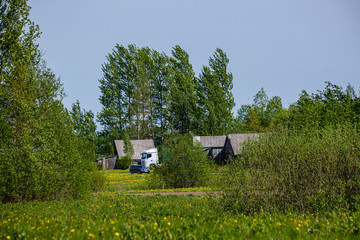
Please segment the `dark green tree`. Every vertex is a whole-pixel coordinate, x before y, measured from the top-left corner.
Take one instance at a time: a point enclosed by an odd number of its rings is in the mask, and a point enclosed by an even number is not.
[[[169,57],[163,53],[160,53],[154,50],[152,52],[152,58],[154,66],[154,76],[152,88],[152,102],[154,106],[153,109],[153,116],[156,130],[155,131],[155,138],[158,144],[163,143],[163,138],[167,131],[168,133],[169,123],[169,113],[168,109],[169,91],[169,81],[171,73],[171,69],[169,65]]]
[[[253,104],[249,105],[242,105],[238,111],[237,121],[243,124],[243,129],[248,132],[259,132],[263,131],[267,129],[274,128],[285,124],[286,120],[286,110],[282,106],[282,102],[281,97],[275,96],[270,99],[262,87],[255,95],[253,100]]]
[[[133,144],[132,146],[131,140],[127,132],[124,132],[123,137],[124,144],[123,149],[125,155],[117,159],[116,163],[115,168],[124,170],[127,169],[128,169],[132,162],[132,158],[134,154]]]
[[[127,126],[130,125],[131,113],[132,92],[134,87],[132,74],[134,69],[133,57],[125,47],[117,45],[115,49],[107,57],[107,62],[102,66],[103,76],[99,81],[100,83],[100,89],[102,93],[100,97],[100,103],[104,106],[98,116],[98,120],[104,127],[104,131],[111,133],[114,137],[119,138]]]
[[[229,60],[224,52],[218,48],[209,60],[209,67],[204,66],[201,74],[198,80],[198,89],[199,103],[202,109],[202,115],[201,119],[203,119],[201,128],[204,134],[209,135],[222,135],[231,132],[231,124],[233,121],[232,110],[235,104],[232,94],[233,83],[232,82],[233,78],[232,73],[227,72],[227,67]]]
[[[136,139],[143,139],[151,137],[154,138],[154,125],[153,112],[152,93],[153,73],[153,63],[151,57],[151,50],[148,48],[142,48],[137,50],[135,61],[137,66],[136,77],[134,80],[135,84],[134,93],[133,103],[132,104],[135,117],[136,133]]]
[[[83,150],[79,146],[79,140],[73,130],[73,124],[67,111],[61,102],[62,97],[64,96],[61,83],[41,59],[36,40],[39,36],[39,29],[29,18],[29,8],[27,1],[17,0],[6,0],[0,2],[0,51],[1,66],[0,73],[0,170],[0,202],[12,202],[36,200],[50,200],[83,197],[89,193],[93,184],[95,165],[92,159],[83,158]]]
[[[359,109],[358,107],[359,97],[356,96],[355,92],[351,86],[348,86],[344,92],[341,87],[326,81],[326,86],[324,90],[320,91],[320,90],[315,94],[310,95],[305,91],[303,90],[298,101],[290,106],[289,111],[289,119],[288,124],[290,128],[301,129],[323,128],[327,126],[338,126],[346,123],[359,124]]]
[[[169,98],[169,107],[170,121],[172,128],[180,133],[197,132],[198,129],[200,110],[197,104],[196,89],[196,78],[191,64],[189,61],[189,55],[178,45],[172,49],[172,57],[170,58],[171,74],[169,90],[170,91]]]
[[[123,136],[124,146],[124,152],[127,156],[132,157],[134,155],[134,151],[133,146],[131,142],[131,140],[128,134],[125,132]]]
[[[89,159],[96,160],[96,125],[94,119],[94,114],[90,111],[82,110],[80,106],[80,102],[77,100],[75,104],[72,105],[72,109],[70,113],[74,128],[74,130],[82,144],[84,151],[86,148],[87,155]]]
[[[163,150],[160,154],[169,160],[159,166],[155,167],[153,175],[151,179],[154,186],[159,185],[159,183],[171,188],[179,188],[203,186],[206,184],[209,176],[210,168],[203,150],[200,144],[194,145],[192,136],[189,134],[179,135],[181,134],[174,134],[166,139]]]

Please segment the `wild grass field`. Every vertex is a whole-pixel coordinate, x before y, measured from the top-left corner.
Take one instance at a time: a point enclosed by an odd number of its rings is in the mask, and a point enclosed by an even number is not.
[[[108,181],[105,192],[95,193],[88,199],[80,200],[45,202],[33,202],[14,204],[0,204],[0,239],[158,239],[297,239],[359,239],[360,213],[336,211],[315,214],[285,213],[262,213],[250,215],[227,213],[218,210],[213,200],[206,195],[198,196],[187,194],[180,196],[165,196],[155,195],[151,196],[131,195],[133,193],[178,191],[174,189],[147,190],[148,174],[130,174],[126,171],[116,170],[103,172]],[[205,191],[200,187],[199,189],[181,189],[180,191]]]

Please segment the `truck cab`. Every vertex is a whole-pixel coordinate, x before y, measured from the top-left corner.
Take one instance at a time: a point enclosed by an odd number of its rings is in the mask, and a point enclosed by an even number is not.
[[[159,163],[158,156],[158,152],[156,148],[150,148],[152,149],[145,150],[142,152],[141,157],[141,165],[142,165],[148,168],[152,168],[153,166],[158,164]]]

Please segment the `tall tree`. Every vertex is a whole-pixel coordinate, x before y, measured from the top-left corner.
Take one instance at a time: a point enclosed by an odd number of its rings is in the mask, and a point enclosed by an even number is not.
[[[356,96],[355,92],[350,85],[344,92],[341,87],[326,81],[326,86],[324,90],[320,91],[320,90],[315,94],[309,94],[303,90],[298,101],[290,106],[289,111],[289,119],[288,123],[289,127],[299,129],[310,128],[322,128],[328,126],[337,126],[346,123],[359,124],[359,114],[360,112],[358,103],[360,98]]]
[[[131,111],[130,107],[132,99],[133,83],[132,75],[131,74],[134,67],[132,56],[125,47],[117,45],[115,49],[107,57],[107,62],[102,66],[103,76],[99,81],[102,94],[100,97],[100,103],[104,106],[98,116],[99,123],[104,126],[104,130],[113,134],[116,138],[120,137],[127,125],[130,124],[131,115]]]
[[[78,148],[78,139],[73,131],[73,126],[69,114],[61,102],[63,95],[62,85],[51,70],[47,68],[45,62],[41,60],[36,40],[39,35],[39,29],[29,18],[29,12],[30,8],[25,0],[5,0],[0,2],[0,57],[1,61],[0,72],[0,176],[0,201],[5,202],[11,202],[35,200],[50,200],[84,196],[91,190],[92,180],[92,174],[95,166],[91,160],[83,158],[82,149]]]
[[[153,92],[152,97],[152,101],[154,106],[153,111],[154,120],[156,128],[156,134],[155,138],[159,143],[163,143],[163,137],[166,133],[169,126],[169,114],[168,110],[169,90],[169,81],[171,73],[171,69],[169,65],[169,57],[163,53],[160,53],[154,50],[152,52],[152,58],[154,66],[154,71],[155,71],[154,75],[152,91]]]
[[[230,126],[233,121],[232,110],[235,105],[234,99],[232,93],[233,84],[232,82],[233,78],[232,73],[227,71],[227,67],[229,60],[224,52],[218,48],[209,60],[209,67],[204,66],[201,74],[198,80],[199,81],[198,88],[199,101],[203,111],[203,120],[202,129],[206,135],[220,135],[228,133],[231,131]]]
[[[132,105],[134,107],[134,111],[136,118],[136,139],[143,139],[154,136],[154,124],[153,115],[152,90],[153,69],[153,65],[151,57],[151,52],[149,48],[142,48],[137,50],[136,56],[136,60],[137,69],[135,83],[135,92]]]
[[[96,160],[96,155],[95,151],[96,147],[96,125],[94,119],[94,114],[90,111],[86,111],[85,109],[81,109],[80,102],[77,100],[72,106],[70,113],[74,128],[74,130],[78,137],[83,149],[87,152],[87,157],[91,159]]]
[[[278,96],[274,96],[270,100],[265,91],[262,87],[255,95],[253,99],[253,104],[249,105],[242,105],[238,111],[237,121],[243,124],[243,129],[250,132],[258,132],[263,131],[266,129],[275,127],[279,125],[283,125],[286,120],[285,117],[285,111],[282,106],[282,99]]]
[[[170,88],[169,106],[170,120],[173,129],[181,133],[188,133],[189,131],[196,132],[198,128],[197,129],[199,118],[199,109],[197,104],[196,89],[196,80],[194,72],[191,64],[189,61],[189,55],[178,45],[173,48],[172,52],[172,56],[170,60],[171,71]]]

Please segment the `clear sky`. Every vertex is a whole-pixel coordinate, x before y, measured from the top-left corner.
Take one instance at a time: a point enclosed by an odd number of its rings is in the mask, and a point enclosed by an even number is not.
[[[106,55],[111,52],[116,44],[122,45],[135,44],[139,47],[147,46],[171,56],[172,46],[179,45],[190,55],[190,59],[197,76],[217,47],[225,50],[230,60],[228,71],[233,72],[234,82],[233,94],[236,104],[235,111],[243,104],[250,104],[255,94],[263,86],[269,97],[280,96],[286,108],[297,100],[302,89],[311,93],[324,89],[326,80],[345,88],[349,82],[354,87],[358,95],[360,84],[360,0],[354,0],[176,0],[60,0],[29,0],[29,4],[32,8],[30,17],[40,28],[43,33],[38,42],[49,67],[59,76],[68,96],[63,101],[68,108],[78,99],[83,108],[98,113],[102,107],[98,100],[100,93],[98,80],[102,77],[101,65],[106,61]]]

